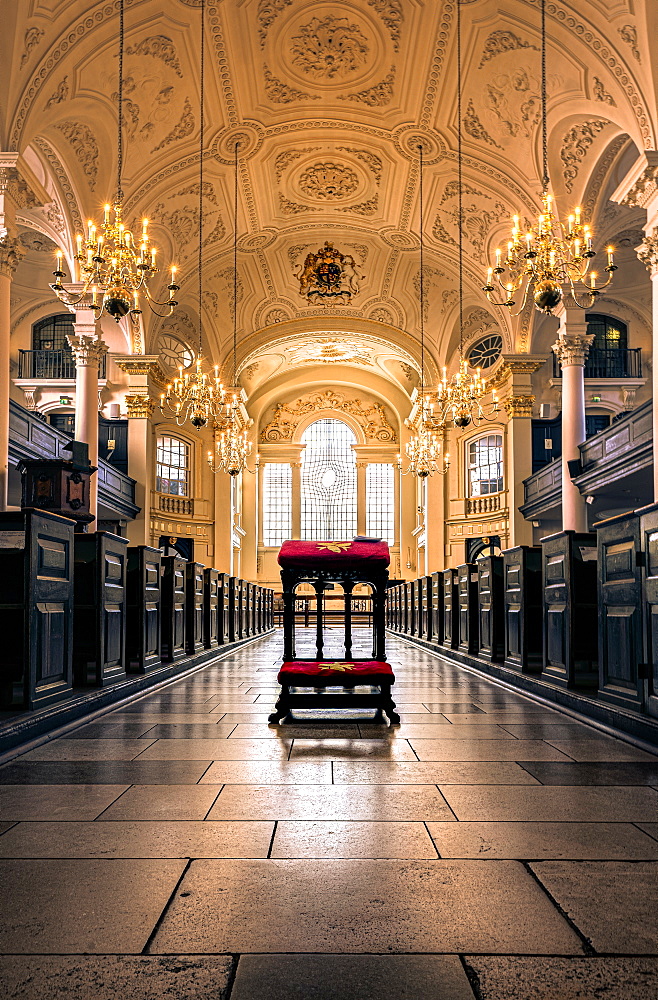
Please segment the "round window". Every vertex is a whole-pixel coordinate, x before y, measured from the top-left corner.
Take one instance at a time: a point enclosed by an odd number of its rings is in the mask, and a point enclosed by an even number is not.
[[[185,369],[189,367],[194,360],[194,355],[191,349],[184,343],[174,336],[167,334],[162,334],[158,340],[158,351],[163,362],[171,369],[175,369],[181,366]]]
[[[469,365],[473,368],[487,369],[493,366],[500,356],[502,351],[503,343],[501,334],[491,334],[477,342],[471,350],[468,356]]]

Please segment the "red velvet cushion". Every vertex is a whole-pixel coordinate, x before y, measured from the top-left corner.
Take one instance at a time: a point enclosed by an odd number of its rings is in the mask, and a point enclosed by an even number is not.
[[[278,562],[283,567],[315,567],[321,562],[333,564],[356,564],[364,562],[388,566],[390,562],[390,556],[388,544],[384,542],[364,542],[342,541],[344,542],[288,540],[283,543],[278,555]]]
[[[283,664],[278,675],[279,684],[298,685],[302,686],[306,683],[312,686],[339,685],[347,683],[351,686],[353,683],[360,684],[394,683],[396,677],[389,663],[382,661],[365,661],[359,662],[343,660],[328,660],[324,661],[288,661]]]

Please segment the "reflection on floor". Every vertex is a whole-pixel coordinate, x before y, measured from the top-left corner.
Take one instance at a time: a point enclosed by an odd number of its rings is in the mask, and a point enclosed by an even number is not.
[[[26,1000],[226,1000],[552,1000],[649,998],[658,995],[658,758],[396,639],[389,646],[402,725],[395,730],[354,718],[268,727],[282,645],[279,635],[258,642],[78,729],[26,752],[0,769],[0,861],[3,897],[0,926],[0,973],[4,997]]]

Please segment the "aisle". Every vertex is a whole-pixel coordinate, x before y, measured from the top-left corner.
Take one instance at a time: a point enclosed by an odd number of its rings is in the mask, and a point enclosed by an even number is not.
[[[615,1000],[657,995],[658,758],[396,639],[388,640],[402,725],[395,730],[356,720],[268,727],[282,642],[279,635],[258,641],[195,673],[22,755],[0,769],[0,863],[3,903],[0,919],[2,997],[26,1000],[257,1000],[566,1000],[594,996]]]

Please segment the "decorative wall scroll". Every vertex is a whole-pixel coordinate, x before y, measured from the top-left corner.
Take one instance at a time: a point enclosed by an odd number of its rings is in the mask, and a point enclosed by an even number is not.
[[[358,398],[348,397],[343,393],[328,390],[311,392],[289,403],[277,403],[272,420],[262,430],[260,438],[263,443],[269,442],[292,441],[299,422],[307,415],[322,411],[330,411],[347,413],[356,419],[362,429],[366,439],[381,443],[396,443],[397,437],[395,430],[389,423],[383,406],[376,402],[363,402]]]

